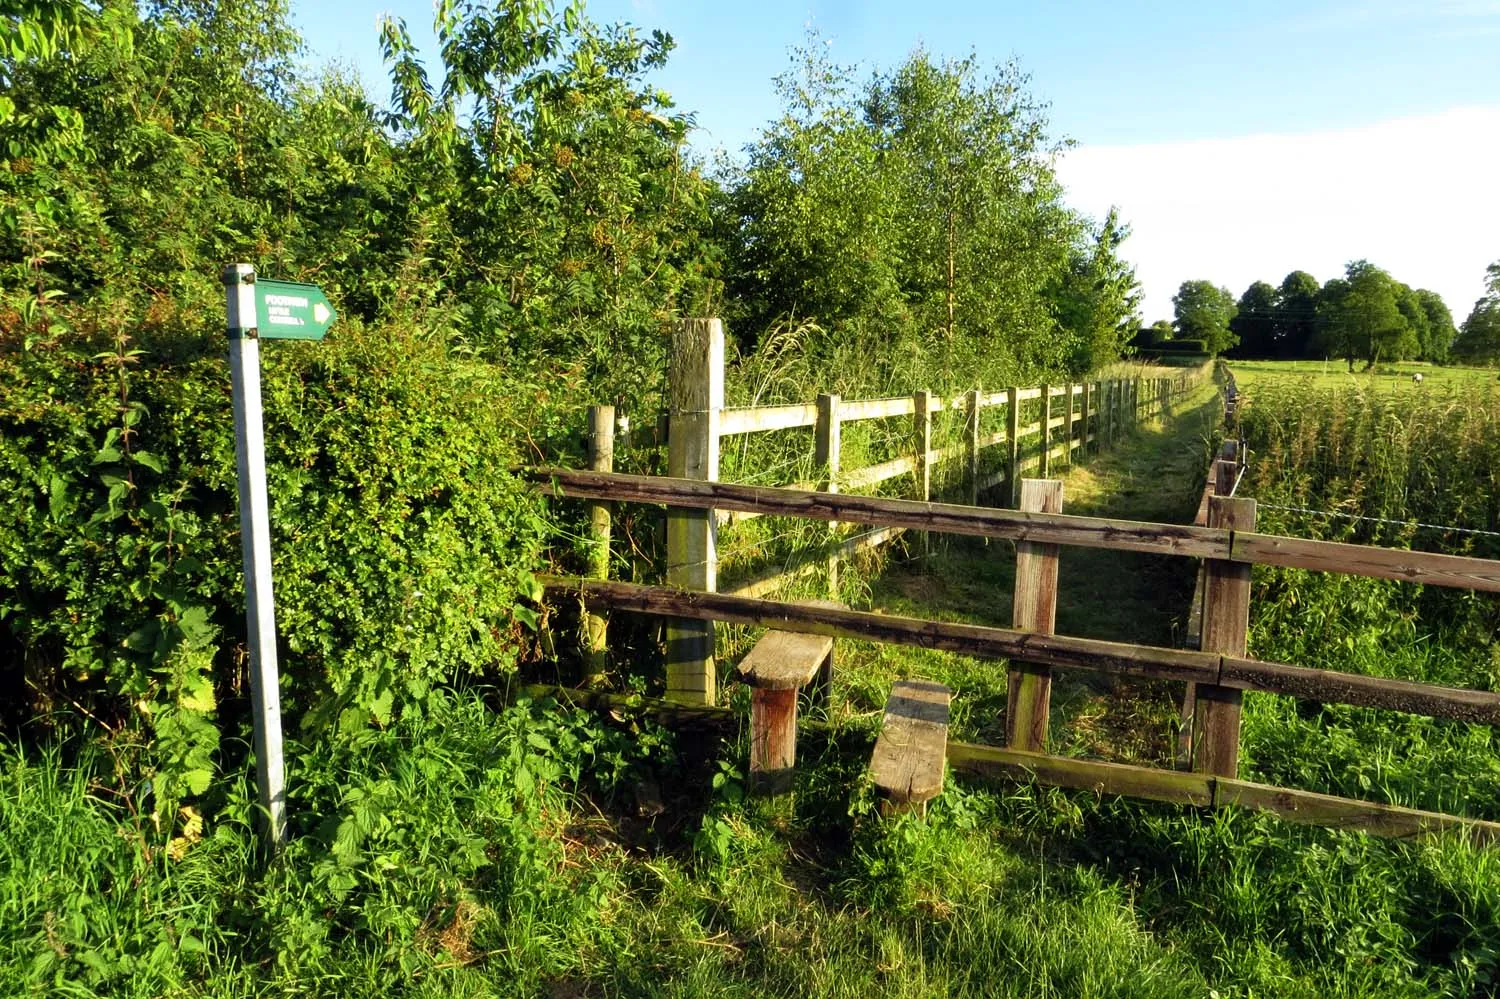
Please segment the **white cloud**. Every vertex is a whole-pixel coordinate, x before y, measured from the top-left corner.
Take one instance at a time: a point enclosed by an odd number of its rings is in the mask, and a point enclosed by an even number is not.
[[[1500,258],[1500,107],[1458,109],[1337,131],[1128,146],[1079,147],[1061,156],[1057,169],[1074,207],[1101,218],[1115,204],[1134,232],[1123,248],[1145,289],[1144,319],[1171,318],[1171,297],[1182,280],[1203,278],[1228,287],[1237,296],[1257,278],[1276,284],[1292,269],[1309,270],[1322,282],[1340,273],[1349,260],[1367,258],[1406,283],[1439,292],[1460,323],[1482,291],[1485,266]]]

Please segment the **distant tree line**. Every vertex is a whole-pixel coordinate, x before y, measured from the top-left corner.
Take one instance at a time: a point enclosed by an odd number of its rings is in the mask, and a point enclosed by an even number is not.
[[[1202,340],[1210,353],[1232,357],[1264,359],[1341,358],[1352,368],[1360,361],[1368,368],[1382,361],[1415,359],[1441,363],[1447,361],[1458,337],[1451,313],[1436,292],[1412,288],[1366,260],[1349,263],[1344,274],[1321,285],[1306,271],[1293,271],[1277,286],[1257,280],[1236,300],[1230,290],[1206,280],[1185,280],[1174,297],[1175,322],[1159,321],[1148,328],[1150,340],[1141,339],[1140,346],[1151,346],[1167,340]]]

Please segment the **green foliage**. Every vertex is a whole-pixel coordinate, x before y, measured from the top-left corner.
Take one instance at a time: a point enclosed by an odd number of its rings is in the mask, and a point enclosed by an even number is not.
[[[1237,343],[1231,324],[1237,313],[1236,303],[1228,289],[1215,286],[1210,281],[1191,280],[1183,282],[1173,299],[1177,337],[1205,341],[1211,354],[1221,354]]]
[[[268,869],[255,856],[250,781],[222,781],[215,811],[151,814],[149,794],[89,748],[72,764],[59,752],[31,755],[0,743],[0,953],[0,990],[8,995],[65,994],[239,996],[271,990],[286,995],[385,995],[396,975],[417,995],[452,995],[469,980],[464,968],[477,964],[485,994],[535,994],[547,978],[601,948],[619,946],[606,922],[620,886],[608,867],[578,871],[561,836],[580,789],[606,803],[625,779],[650,761],[670,762],[671,746],[656,729],[629,730],[528,702],[497,712],[479,696],[434,698],[429,714],[318,747],[287,746],[296,779],[291,788],[292,843]]]
[[[1419,348],[1417,335],[1400,306],[1402,288],[1384,271],[1365,260],[1349,263],[1344,278],[1332,280],[1323,288],[1318,307],[1321,346],[1326,356],[1343,356],[1352,370],[1356,358],[1364,358],[1371,368],[1383,357],[1394,360],[1415,356]]]
[[[1234,357],[1278,357],[1277,328],[1276,323],[1279,294],[1277,288],[1258,280],[1248,287],[1238,302],[1237,311],[1228,325],[1237,342],[1227,353]]]
[[[810,320],[827,333],[815,356],[826,370],[847,356],[874,382],[889,382],[896,373],[944,391],[955,373],[972,382],[1001,383],[1050,371],[1082,371],[1117,356],[1134,323],[1135,281],[1116,251],[1128,231],[1113,214],[1096,230],[1064,207],[1050,164],[1045,120],[1014,66],[987,74],[975,57],[940,63],[919,49],[898,67],[858,86],[852,69],[833,65],[814,35],[778,84],[786,111],[749,150],[745,172],[725,172],[727,192],[718,214],[729,257],[730,319],[748,344],[763,330]]]
[[[0,498],[0,615],[7,638],[7,697],[16,709],[43,711],[73,704],[112,725],[135,718],[156,730],[159,763],[194,791],[202,791],[217,734],[199,721],[213,715],[218,695],[241,696],[239,654],[244,638],[232,432],[223,359],[165,355],[185,330],[152,330],[138,349],[122,334],[111,351],[75,332],[57,341],[36,330],[0,350],[0,475],[12,485]],[[279,632],[285,636],[283,670],[290,702],[325,722],[387,721],[398,704],[420,702],[435,682],[513,665],[521,641],[512,609],[534,587],[529,575],[548,527],[524,486],[510,478],[512,419],[493,399],[515,391],[495,373],[451,361],[393,328],[365,331],[352,321],[322,345],[266,351],[264,381]]]
[[[1494,364],[1500,361],[1500,260],[1488,268],[1487,294],[1476,302],[1452,348],[1453,355],[1471,363]]]

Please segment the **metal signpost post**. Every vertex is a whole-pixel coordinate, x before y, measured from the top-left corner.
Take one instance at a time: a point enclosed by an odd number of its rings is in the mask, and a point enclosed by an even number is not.
[[[224,273],[244,571],[254,738],[259,803],[265,813],[272,851],[286,842],[286,809],[270,543],[269,510],[265,467],[259,360],[259,339],[267,338],[320,340],[337,315],[316,286],[257,280],[251,264],[231,264]]]

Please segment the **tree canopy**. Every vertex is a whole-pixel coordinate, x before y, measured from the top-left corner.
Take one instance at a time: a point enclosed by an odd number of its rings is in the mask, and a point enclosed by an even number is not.
[[[1183,282],[1173,299],[1177,339],[1202,340],[1211,354],[1223,353],[1238,341],[1230,325],[1239,311],[1234,297],[1229,290],[1205,280],[1189,280]]]
[[[1487,268],[1487,293],[1476,301],[1452,349],[1453,357],[1472,363],[1494,364],[1500,362],[1500,261],[1496,261]]]

